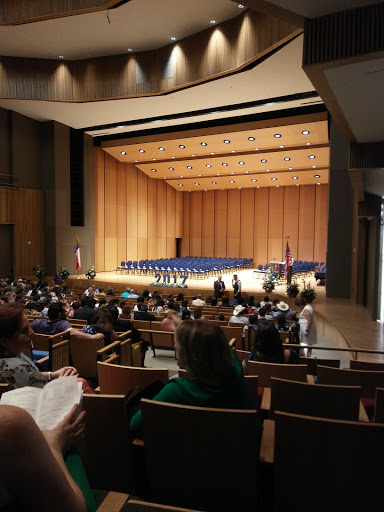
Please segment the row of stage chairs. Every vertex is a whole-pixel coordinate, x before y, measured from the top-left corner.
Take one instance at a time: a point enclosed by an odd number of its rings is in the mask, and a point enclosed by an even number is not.
[[[319,266],[319,262],[309,261],[303,261],[299,260],[293,262],[292,269],[292,275],[296,275],[298,277],[303,276],[303,277],[307,276],[310,272],[314,272]],[[261,276],[267,273],[271,265],[270,263],[264,264],[266,265],[259,264],[255,272]],[[285,262],[281,267],[280,271],[281,275],[285,275]],[[325,265],[324,262],[320,262],[320,267]]]
[[[169,273],[184,274],[190,277],[195,277],[202,276],[206,277],[218,272],[224,273],[236,270],[242,270],[252,265],[254,259],[242,258],[184,257],[178,258],[132,261],[121,261],[121,264],[117,266],[116,271],[128,273],[134,273],[156,274]]]

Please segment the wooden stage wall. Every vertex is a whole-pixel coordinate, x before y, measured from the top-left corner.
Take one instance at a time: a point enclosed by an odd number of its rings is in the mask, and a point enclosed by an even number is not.
[[[256,265],[272,261],[274,257],[280,260],[285,258],[286,235],[289,235],[289,244],[294,260],[326,261],[328,210],[328,184],[285,187],[252,188],[237,190],[183,192],[184,197],[183,220],[183,236],[181,246],[181,255],[216,257],[252,257]]]
[[[150,178],[133,165],[119,162],[99,148],[95,148],[94,168],[95,178],[95,271],[112,271],[123,260],[151,259],[176,256],[176,238],[181,238],[181,256],[234,257],[252,257],[256,265],[263,264],[276,258],[280,260],[285,258],[285,236],[289,235],[289,244],[293,257],[298,260],[326,261],[328,209],[328,185],[315,185],[284,187],[252,188],[239,190],[179,192],[161,180]]]

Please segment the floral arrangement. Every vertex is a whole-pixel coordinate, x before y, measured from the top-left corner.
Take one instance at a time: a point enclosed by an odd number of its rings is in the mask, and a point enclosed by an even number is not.
[[[89,268],[85,274],[86,275],[88,279],[93,279],[96,275],[96,273],[93,265],[91,268]]]
[[[70,274],[68,270],[67,270],[65,266],[61,266],[60,269],[59,273],[60,277],[64,280],[67,279]]]
[[[270,293],[274,290],[277,285],[281,284],[279,275],[277,271],[275,266],[271,265],[268,269],[265,275],[264,280],[262,287],[265,291]]]
[[[45,268],[39,265],[36,270],[36,277],[40,278],[44,278],[47,274],[47,272]]]
[[[154,282],[152,282],[148,285],[150,286],[159,287],[178,288],[187,288],[189,287],[185,284],[173,284]]]
[[[297,296],[299,292],[299,288],[296,282],[293,283],[287,286],[287,295],[291,297],[295,297]]]
[[[314,288],[312,287],[311,286],[309,282],[308,283],[303,279],[302,281],[304,286],[303,290],[300,292],[300,296],[306,300],[308,302],[309,302],[313,301],[316,297],[316,293]]]

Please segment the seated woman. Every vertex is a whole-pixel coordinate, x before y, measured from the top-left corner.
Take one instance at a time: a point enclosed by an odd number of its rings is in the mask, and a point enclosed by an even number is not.
[[[261,322],[257,327],[254,345],[251,354],[249,354],[243,362],[244,373],[247,373],[248,361],[256,361],[272,363],[289,364],[295,364],[299,362],[299,355],[292,349],[285,349],[283,348],[279,333],[273,325],[268,322]]]
[[[89,325],[83,327],[82,332],[93,335],[100,333],[104,335],[105,345],[106,346],[118,339],[118,336],[115,331],[113,327],[113,319],[111,314],[108,309],[101,309],[92,317]]]
[[[31,340],[30,336],[33,331],[29,328],[28,319],[24,311],[23,305],[18,303],[10,303],[0,305],[0,383],[11,383],[14,389],[21,388],[25,386],[43,387],[49,381],[61,377],[73,375],[77,375],[77,370],[70,366],[62,368],[53,372],[41,372],[37,367],[23,352],[29,350],[31,345]],[[86,382],[82,380],[83,382],[83,390],[86,392],[92,392]],[[74,330],[74,336],[85,337],[78,331]]]
[[[229,298],[225,296],[222,298],[222,302],[221,307],[224,308],[231,308],[233,307],[231,303],[229,302]]]
[[[193,316],[190,318],[193,318],[195,320],[205,320],[205,318],[202,314],[202,309],[199,307],[195,307],[193,312]]]
[[[277,322],[276,327],[278,331],[288,331],[289,329],[289,327],[285,320],[286,320],[286,316],[282,313],[277,316]]]
[[[252,400],[245,382],[240,361],[229,345],[222,330],[218,327],[207,322],[198,322],[186,320],[176,329],[175,344],[176,357],[179,367],[186,370],[192,378],[172,378],[163,389],[155,396],[154,400],[194,406],[236,409],[252,409]],[[141,410],[133,416],[130,425],[130,430],[136,435],[140,433],[141,427]]]
[[[177,316],[177,312],[173,309],[169,309],[166,316],[162,322],[161,325],[161,329],[165,331],[171,332],[175,332],[178,326],[181,322],[181,318]]]
[[[70,413],[52,430],[42,432],[29,414],[21,408],[1,404],[0,409],[0,450],[7,463],[7,470],[3,472],[0,484],[0,510],[18,511],[37,510],[44,512],[55,510],[57,512],[85,512],[87,508],[83,493],[72,478],[64,462],[64,455],[75,441],[81,438],[84,433],[84,422],[85,411],[76,417],[77,411],[77,405],[73,407]],[[88,510],[95,510],[93,499],[89,495]]]

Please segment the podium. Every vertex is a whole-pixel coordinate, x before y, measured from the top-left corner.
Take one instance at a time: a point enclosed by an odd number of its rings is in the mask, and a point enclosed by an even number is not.
[[[275,267],[277,272],[279,276],[281,276],[281,272],[282,268],[285,263],[285,261],[271,261],[270,264],[271,267]]]

